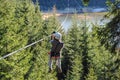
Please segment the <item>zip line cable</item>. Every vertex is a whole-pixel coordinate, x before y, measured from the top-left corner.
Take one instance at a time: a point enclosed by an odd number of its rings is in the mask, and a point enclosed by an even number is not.
[[[50,37],[51,35],[47,36],[46,37],[32,43],[19,49],[8,54],[1,57],[0,60],[1,60],[8,57],[21,51],[33,45],[37,44],[37,43],[42,41],[46,38]],[[64,24],[68,17],[68,12],[67,15],[63,22],[62,22],[61,26]],[[68,1],[68,8],[69,6],[69,0]],[[59,31],[60,27],[56,30]],[[69,11],[69,10],[68,9],[68,11]]]
[[[61,28],[66,21],[68,17],[69,9],[69,0],[68,1],[68,5],[67,3],[68,10],[67,14],[64,20],[60,26],[59,26],[57,31]]]
[[[28,45],[19,49],[8,54],[0,58],[0,60],[1,60],[12,55],[25,49],[35,44],[44,40],[46,38],[42,38],[44,39],[41,39]]]

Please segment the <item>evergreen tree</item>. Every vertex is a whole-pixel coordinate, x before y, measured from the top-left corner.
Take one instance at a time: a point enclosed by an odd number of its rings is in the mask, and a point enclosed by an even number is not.
[[[81,33],[80,28],[76,23],[77,23],[77,18],[76,20],[77,16],[75,13],[75,17],[73,19],[73,23],[72,27],[68,30],[67,36],[65,38],[65,44],[66,42],[65,47],[63,51],[63,69],[65,75],[67,75],[63,77],[66,77],[66,80],[79,80],[81,78],[82,74],[82,59],[81,55],[82,55],[80,48],[81,43],[80,42],[80,37],[81,39],[80,34]]]
[[[110,52],[111,50],[111,54],[109,55],[112,55],[111,59],[109,60],[110,62],[110,63],[106,65],[110,67],[108,69],[107,71],[109,75],[108,74],[106,78],[111,79],[119,79],[116,74],[120,74],[117,72],[119,69],[120,57],[119,52],[117,52],[115,51],[116,45],[120,42],[116,41],[115,42],[115,38],[120,35],[116,35],[119,33],[120,33],[120,29],[119,31],[120,25],[119,27],[120,19],[120,13],[119,15],[120,10],[118,6],[119,6],[120,1],[119,0],[115,0],[115,2],[113,2],[109,0],[107,0],[107,4],[109,8],[109,12],[105,17],[111,20],[110,21],[108,24],[103,27],[101,28],[100,26],[97,30],[97,34],[100,36],[98,36],[99,40],[103,46],[104,45]]]
[[[103,79],[101,80],[109,80],[114,79],[112,80],[117,79],[119,79],[115,77],[117,76],[113,74],[115,74],[117,69],[116,70],[117,66],[115,63],[116,62],[118,58],[115,58],[117,57],[113,55],[109,52],[111,51],[105,50],[107,49],[103,46],[101,44],[99,41],[98,36],[99,36],[96,32],[96,28],[98,28],[94,26],[92,30],[92,33],[90,33],[89,40],[90,41],[89,44],[89,59],[91,60],[89,60],[91,64],[92,65],[95,72],[97,76],[97,79],[99,80]],[[94,43],[93,41],[94,39]]]
[[[80,40],[81,44],[80,48],[82,52],[82,60],[83,70],[82,79],[85,80],[85,78],[87,75],[89,71],[88,69],[89,69],[88,55],[88,28],[86,27],[86,23],[82,25],[84,26],[81,27],[81,31],[83,31],[81,35],[81,42]]]
[[[120,1],[119,0],[115,0],[115,2],[113,2],[109,0],[106,1],[108,2],[106,2],[109,8],[109,13],[105,15],[105,19],[106,18],[110,19],[110,22],[105,25],[105,27],[99,29],[98,31],[98,35],[101,35],[99,36],[101,43],[101,44],[106,45],[104,46],[112,52],[115,52],[116,44],[117,46],[118,41],[115,40],[116,37],[119,32],[120,34],[120,24],[119,26],[120,22],[120,13],[119,15],[120,11],[119,5]]]
[[[34,5],[31,0],[20,1],[16,0],[17,1],[1,1],[2,5],[0,5],[2,9],[0,9],[1,11],[0,10],[2,17],[1,15],[0,25],[1,23],[0,28],[2,32],[0,34],[1,35],[0,40],[1,43],[0,46],[2,46],[0,49],[2,54],[0,54],[2,56],[11,52],[17,50],[22,47],[29,44],[42,38],[44,34],[40,34],[44,32],[42,28],[43,27],[42,23],[43,23],[39,9],[39,7],[38,5]],[[27,49],[5,59],[0,61],[0,72],[1,80],[20,80],[29,79],[27,80],[36,79],[45,79],[50,78],[43,74],[46,74],[47,72],[47,68],[46,64],[47,58],[46,53],[47,53],[46,48],[46,44],[45,42],[41,44],[41,43],[35,45]],[[40,57],[46,58],[45,59],[45,62],[41,63],[40,63],[42,59],[40,61]],[[45,55],[46,57],[44,57]],[[8,6],[5,6],[6,5]],[[46,49],[43,49],[44,48]],[[44,51],[41,51],[42,50]],[[42,56],[41,55],[42,53]],[[5,69],[6,68],[8,69]]]
[[[6,0],[7,1],[1,0],[0,3],[1,3],[0,8],[0,47],[1,45],[0,50],[1,54],[0,55],[1,56],[5,55],[11,52],[16,48],[14,47],[18,48],[19,47],[19,43],[18,42],[19,39],[16,35],[17,30],[18,32],[17,26],[15,26],[16,24],[14,20],[15,12],[14,14],[15,10],[15,6],[16,2],[13,0],[12,1]],[[0,71],[1,69],[0,74],[1,80],[8,80],[12,79],[13,75],[11,74],[14,69],[15,65],[15,63],[11,61],[10,63],[9,59],[10,61],[10,58],[6,60],[1,60],[0,62],[1,66],[0,64]]]

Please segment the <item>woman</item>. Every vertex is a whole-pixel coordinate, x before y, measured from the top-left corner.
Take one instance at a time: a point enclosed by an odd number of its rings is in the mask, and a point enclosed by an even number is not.
[[[54,59],[56,61],[56,65],[59,73],[63,72],[62,71],[61,64],[61,58],[60,60],[61,55],[61,51],[63,47],[63,42],[61,42],[62,35],[60,34],[62,33],[56,32],[52,34],[52,38],[51,42],[52,46],[49,56],[49,63],[48,61],[49,68],[49,72],[53,71],[52,70],[52,66],[53,62]]]

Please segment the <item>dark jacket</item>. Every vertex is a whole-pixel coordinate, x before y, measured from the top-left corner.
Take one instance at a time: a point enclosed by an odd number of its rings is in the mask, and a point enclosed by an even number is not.
[[[52,40],[51,42],[52,46],[51,50],[51,54],[55,53],[60,54],[60,52],[63,47],[63,45],[64,43],[59,41],[55,39],[56,40]]]

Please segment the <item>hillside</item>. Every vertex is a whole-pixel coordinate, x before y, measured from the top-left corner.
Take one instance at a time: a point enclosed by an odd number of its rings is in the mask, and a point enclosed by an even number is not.
[[[40,6],[42,11],[43,10],[51,10],[54,5],[56,5],[56,8],[60,10],[62,10],[66,8],[67,6],[68,8],[68,0],[39,0]],[[103,8],[106,7],[106,2],[105,4],[106,0],[98,0],[100,1],[96,0],[90,0],[90,2],[88,6],[89,7],[99,7]],[[82,0],[69,0],[69,5],[70,7],[78,9],[79,8],[83,7]],[[34,3],[36,0],[33,0]],[[115,0],[110,0],[113,1]]]

